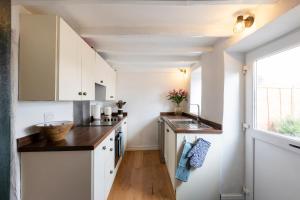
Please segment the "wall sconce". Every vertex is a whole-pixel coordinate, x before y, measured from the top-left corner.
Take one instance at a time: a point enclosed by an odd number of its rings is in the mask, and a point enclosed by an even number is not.
[[[249,16],[246,18],[245,19],[243,15],[239,15],[237,18],[237,19],[234,26],[233,31],[235,33],[240,33],[244,31],[246,27],[247,28],[249,28],[253,25],[255,18],[254,20],[254,16]]]

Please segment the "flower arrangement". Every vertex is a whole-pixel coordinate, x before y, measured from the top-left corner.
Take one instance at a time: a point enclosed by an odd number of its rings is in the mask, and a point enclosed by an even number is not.
[[[181,102],[185,100],[186,101],[187,101],[187,97],[188,95],[187,91],[186,91],[182,89],[177,90],[173,89],[171,92],[170,90],[167,97],[169,98],[167,99],[172,101],[172,102],[177,104],[178,107],[181,103]]]

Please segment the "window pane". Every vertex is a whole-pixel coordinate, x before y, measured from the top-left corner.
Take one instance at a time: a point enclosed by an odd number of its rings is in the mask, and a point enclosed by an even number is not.
[[[190,103],[193,104],[198,104],[200,107],[201,110],[201,97],[202,91],[201,93],[202,86],[202,82],[201,67],[199,67],[191,72],[191,78],[190,87],[191,85],[190,92]],[[198,110],[197,106],[193,105],[191,105],[190,108],[190,112],[194,114],[198,114]]]
[[[256,128],[275,132],[287,135],[296,136],[300,137],[300,46],[259,60],[256,63]]]

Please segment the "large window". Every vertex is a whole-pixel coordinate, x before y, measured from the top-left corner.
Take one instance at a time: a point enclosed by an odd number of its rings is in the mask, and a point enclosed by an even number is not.
[[[300,137],[300,47],[296,47],[256,61],[256,90],[255,100],[256,104],[255,108],[256,118],[255,120],[257,129],[270,131],[287,135]]]
[[[191,74],[190,91],[190,113],[197,114],[198,114],[198,110],[197,105],[199,105],[199,111],[201,114],[201,97],[202,91],[201,93],[202,87],[202,78],[201,67],[195,68],[197,69],[192,70]]]

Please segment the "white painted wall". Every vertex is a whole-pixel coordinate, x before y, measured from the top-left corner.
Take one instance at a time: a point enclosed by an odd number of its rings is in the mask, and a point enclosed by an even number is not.
[[[54,117],[53,120],[73,120],[73,102],[22,102],[18,101],[18,56],[19,34],[19,17],[20,13],[29,13],[27,10],[20,6],[13,6],[12,9],[12,56],[12,65],[13,95],[13,106],[14,114],[13,125],[16,137],[18,138],[28,134],[32,133],[28,128],[33,125],[44,121],[44,113],[53,113]]]
[[[161,112],[173,111],[173,106],[167,99],[168,90],[182,88],[187,89],[187,81],[179,71],[169,72],[139,71],[141,72],[117,72],[117,93],[118,99],[121,99],[127,102],[124,109],[129,113],[128,124],[128,149],[158,149],[157,132],[157,120],[160,113]]]
[[[11,199],[13,200],[20,199],[20,178],[19,157],[17,152],[16,141],[17,137],[18,138],[35,132],[30,128],[32,125],[40,123],[44,121],[44,113],[52,113],[54,116],[53,120],[73,120],[73,102],[22,102],[18,101],[18,58],[19,36],[19,14],[22,13],[30,14],[27,10],[20,6],[12,6],[12,51],[11,63],[12,79],[12,121],[11,119],[12,127],[12,139],[13,147],[12,151],[11,190]]]
[[[245,141],[244,134],[242,128],[242,123],[244,120],[244,77],[242,73],[242,67],[244,64],[244,54],[240,53],[234,53],[224,52],[224,88],[223,131],[223,150],[221,155],[222,167],[221,171],[222,189],[222,193],[235,193],[237,194],[242,193],[242,187],[244,183],[244,168],[245,156],[244,145]]]
[[[223,126],[222,142],[221,161],[221,173],[220,181],[221,193],[231,198],[232,194],[239,196],[242,192],[242,187],[244,183],[244,136],[241,129],[241,122],[243,121],[244,109],[243,105],[244,97],[243,92],[244,88],[243,77],[241,71],[244,61],[243,54],[233,53],[226,52],[226,46],[224,46],[224,40],[215,46],[214,51],[203,55],[201,64],[202,68],[203,83],[202,106],[202,117],[222,124]]]

